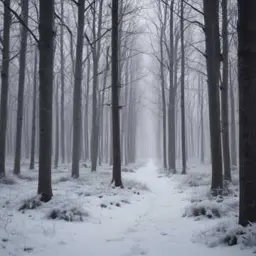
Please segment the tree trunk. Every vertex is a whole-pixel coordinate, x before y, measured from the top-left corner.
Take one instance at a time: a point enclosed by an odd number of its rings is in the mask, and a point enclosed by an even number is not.
[[[26,59],[27,41],[27,29],[23,26],[21,24],[21,42],[20,46],[19,67],[19,75],[18,96],[17,112],[16,131],[16,144],[15,153],[14,170],[14,174],[18,175],[20,172],[21,147],[22,135],[23,113],[24,92],[25,76]],[[23,20],[25,26],[27,26],[28,22],[28,12],[29,2],[28,0],[26,1],[22,0],[21,2],[21,6],[22,12],[21,16]]]
[[[185,70],[185,55],[184,36],[184,2],[185,1],[181,0],[181,16],[180,20],[181,40],[181,103],[180,101],[181,107],[181,133],[182,153],[182,174],[186,174],[187,170],[186,163],[186,134],[185,123],[186,125],[185,118]]]
[[[221,90],[221,100],[222,106],[221,110],[222,118],[222,138],[223,152],[224,174],[224,181],[226,182],[230,182],[231,180],[230,156],[229,141],[229,119],[228,114],[229,110],[228,105],[228,54],[228,29],[227,6],[227,0],[222,0],[222,28],[223,50],[223,61],[222,74],[223,78]]]
[[[163,147],[163,168],[166,169],[167,169],[167,145],[166,140],[167,142],[166,129],[166,104],[165,87],[164,70],[163,61],[164,63],[163,50],[163,32],[164,34],[163,28],[161,28],[160,45],[160,59],[161,57],[160,64],[161,83],[161,88],[162,106],[162,115],[163,113],[162,125],[163,135],[162,133]]]
[[[64,26],[62,23],[60,30],[60,46],[61,72],[61,111],[60,115],[61,121],[61,153],[62,163],[66,162],[65,161],[65,115],[64,109],[65,95],[65,73],[64,69],[65,69],[64,49]],[[61,1],[61,16],[62,22],[64,19],[64,1]]]
[[[39,166],[38,195],[39,193],[41,196],[41,200],[45,202],[49,201],[52,197],[51,170],[52,148],[52,112],[53,90],[53,68],[54,46],[54,34],[55,34],[53,26],[54,20],[54,0],[40,0],[40,12],[39,33],[40,39],[39,44],[40,56],[39,69],[40,85],[39,89],[40,103],[40,121]]]
[[[173,20],[173,16],[174,0],[172,0],[170,8],[170,44],[169,65],[169,84],[170,82],[169,90],[169,94],[168,115],[168,134],[169,132],[168,141],[168,157],[169,171],[173,173],[176,173],[176,156],[175,125],[175,107],[176,89],[174,83],[174,39],[173,35],[174,31],[173,26],[174,21]]]
[[[81,91],[82,79],[82,60],[83,52],[84,30],[84,18],[85,0],[78,0],[78,22],[77,41],[76,52],[75,75],[75,79],[73,97],[73,130],[72,165],[72,178],[79,178],[79,167],[81,143],[81,97],[82,89]]]
[[[231,130],[230,144],[231,152],[231,159],[232,169],[238,168],[237,167],[237,141],[236,136],[237,138],[236,131],[236,115],[235,104],[234,89],[234,85],[232,84],[231,73],[230,71],[230,96],[231,114],[231,126],[230,124]]]
[[[112,136],[113,144],[112,142],[113,150],[113,176],[112,181],[116,187],[123,187],[121,176],[121,165],[120,132],[120,128],[119,107],[119,101],[118,97],[120,84],[119,83],[119,74],[118,70],[119,66],[118,49],[118,25],[119,21],[118,12],[118,1],[112,0],[112,130]]]
[[[220,121],[220,105],[219,92],[220,58],[220,49],[219,26],[219,1],[217,0],[207,1],[209,0],[204,0],[204,13],[205,25],[206,47],[207,64],[208,84],[209,112],[210,134],[211,147],[212,167],[212,178],[211,189],[213,196],[221,193],[223,188],[222,165],[222,156],[221,137],[220,130],[221,132]]]
[[[37,89],[37,71],[38,73],[37,66],[37,56],[38,46],[36,45],[35,51],[34,61],[34,65],[33,84],[33,101],[32,114],[32,118],[31,137],[31,151],[30,166],[30,170],[34,169],[35,159],[35,151],[36,133],[36,115]]]
[[[204,138],[204,93],[202,83],[202,79],[200,75],[199,80],[199,85],[200,103],[200,112],[201,134],[201,144],[200,148],[201,148],[200,154],[201,152],[200,157],[201,163],[204,164],[205,160],[205,154],[204,149],[205,151],[204,143],[205,145]]]
[[[92,51],[93,61],[93,93],[92,122],[91,143],[91,171],[96,171],[97,167],[98,154],[99,140],[99,110],[97,106],[98,99],[97,98],[97,93],[99,85],[98,84],[98,80],[99,76],[98,71],[99,62],[101,46],[101,34],[102,18],[103,4],[103,0],[100,0],[99,10],[98,25],[98,30],[96,34],[96,3],[94,3],[93,18],[93,40],[96,42]]]
[[[10,34],[11,16],[10,12],[8,8],[10,7],[10,0],[5,0],[4,3],[5,4],[4,9],[4,24],[3,41],[2,60],[1,83],[1,92],[0,125],[0,178],[4,177],[5,176],[5,172],[6,142],[6,132],[8,112],[8,100],[9,78],[9,48]]]
[[[256,18],[255,14],[256,6],[256,1],[252,0],[245,1],[243,0],[238,0],[238,38],[239,42],[238,51],[238,67],[239,71],[238,75],[239,87],[239,114],[240,118],[239,141],[240,174],[240,196],[239,219],[239,224],[245,226],[256,221],[256,161],[255,163],[256,155],[256,118],[255,114],[256,102],[256,86],[255,88],[256,76],[255,72],[256,66],[256,54],[255,50],[256,40]]]
[[[56,113],[55,118],[56,119],[55,124],[55,151],[54,168],[56,169],[58,168],[59,158],[59,110],[58,93],[58,84],[57,84],[56,88],[55,103],[55,108]],[[58,83],[58,81],[56,82]]]

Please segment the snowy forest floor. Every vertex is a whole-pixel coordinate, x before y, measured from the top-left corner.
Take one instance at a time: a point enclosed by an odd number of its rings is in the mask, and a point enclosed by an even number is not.
[[[185,176],[179,174],[170,176],[160,172],[152,162],[138,168],[132,167],[136,172],[130,172],[127,168],[123,175],[124,190],[110,187],[111,173],[111,167],[101,167],[98,172],[92,173],[85,167],[81,167],[81,177],[77,180],[70,179],[70,167],[62,166],[53,171],[53,189],[54,197],[50,202],[42,205],[37,198],[31,199],[35,195],[37,187],[37,171],[29,171],[25,164],[22,170],[22,174],[19,178],[8,175],[5,184],[0,184],[0,256],[10,255],[14,256],[28,255],[43,256],[47,255],[78,256],[134,256],[138,255],[159,256],[175,255],[182,256],[192,255],[223,256],[239,256],[252,255],[255,248],[247,248],[246,245],[252,245],[256,239],[256,232],[250,230],[249,235],[240,227],[236,227],[238,202],[237,195],[237,177],[230,188],[232,192],[230,196],[212,200],[208,194],[210,175],[209,166],[192,166],[189,170],[190,174]],[[230,234],[237,233],[242,236],[235,243],[240,244],[233,246],[221,245],[221,243],[230,243],[223,235],[225,232]],[[198,207],[205,208],[205,211],[198,210]]]

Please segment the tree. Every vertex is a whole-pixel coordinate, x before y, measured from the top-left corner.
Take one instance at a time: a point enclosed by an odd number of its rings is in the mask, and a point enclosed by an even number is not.
[[[180,100],[181,108],[181,131],[182,149],[182,174],[186,174],[186,139],[185,120],[185,54],[184,35],[184,2],[185,1],[181,0],[181,12],[180,23],[181,43],[181,102]]]
[[[75,81],[73,95],[73,134],[72,167],[72,177],[77,178],[79,177],[79,163],[80,159],[81,141],[81,123],[82,125],[81,118],[81,96],[82,74],[82,61],[83,51],[84,29],[84,18],[85,4],[85,0],[79,0],[77,6],[78,4],[78,22],[77,41],[76,52],[75,75]]]
[[[228,28],[227,5],[227,0],[222,0],[222,30],[223,52],[222,54],[223,58],[222,76],[221,97],[221,102],[222,110],[221,108],[222,118],[222,136],[223,154],[224,174],[224,178],[225,182],[227,182],[231,181],[231,174],[230,159],[229,136],[229,115],[228,100],[229,102],[228,95],[228,78],[229,66],[228,61],[229,63],[228,56],[229,56],[228,52],[229,48],[228,43]]]
[[[4,23],[3,42],[2,59],[1,82],[1,98],[0,121],[0,178],[4,177],[5,175],[5,168],[6,146],[6,132],[8,113],[7,105],[8,103],[9,78],[9,53],[10,45],[9,47],[10,37],[11,15],[9,10],[10,6],[10,0],[5,0],[4,3]]]
[[[240,118],[239,123],[239,148],[240,170],[240,196],[239,219],[239,224],[245,226],[256,221],[256,161],[255,162],[256,156],[256,118],[255,114],[256,102],[255,77],[256,61],[256,53],[255,51],[256,39],[255,35],[256,31],[256,18],[254,10],[256,10],[256,2],[253,0],[243,1],[245,0],[238,0],[238,38],[239,42],[238,51],[238,65],[239,71],[238,75],[239,89],[239,114]]]
[[[112,0],[112,136],[113,144],[112,142],[113,150],[113,174],[112,181],[116,187],[123,187],[121,176],[121,165],[120,132],[120,127],[119,106],[119,86],[120,88],[119,79],[119,75],[118,70],[119,66],[118,49],[118,25],[119,21],[118,8],[118,1]]]
[[[220,48],[219,25],[219,0],[211,0],[213,1],[204,0],[204,18],[205,22],[206,52],[208,83],[209,114],[210,132],[211,155],[212,161],[212,177],[211,190],[213,195],[216,195],[222,192],[223,187],[222,162],[222,156],[221,137],[220,133],[221,129],[220,124],[220,102],[219,95],[220,61]]]
[[[175,103],[176,95],[176,89],[177,89],[174,84],[174,0],[171,1],[170,10],[170,39],[169,46],[170,44],[169,55],[169,84],[170,82],[169,90],[169,94],[168,115],[168,159],[169,171],[176,173],[176,146],[175,125],[175,107],[176,101]]]
[[[64,96],[65,90],[65,75],[64,71],[65,67],[64,50],[64,24],[61,25],[60,38],[60,45],[61,71],[61,107],[60,111],[61,133],[61,151],[62,163],[66,162],[65,161],[65,125],[64,118],[65,120],[64,113],[64,108],[65,94]],[[61,1],[61,18],[63,22],[64,16],[64,1]]]
[[[27,44],[27,29],[26,27],[28,23],[28,14],[29,0],[25,1],[21,0],[21,8],[22,8],[21,12],[22,12],[21,16],[24,23],[24,25],[21,25],[21,40],[20,51],[19,66],[20,64],[19,71],[19,76],[18,97],[17,113],[16,130],[16,146],[15,153],[14,170],[14,174],[18,175],[20,172],[21,147],[22,136],[23,114],[24,89],[25,79],[26,56]]]
[[[33,103],[32,114],[32,118],[31,137],[31,151],[30,166],[30,170],[34,169],[35,157],[35,153],[36,135],[36,115],[37,89],[37,72],[38,72],[37,68],[37,64],[38,60],[37,61],[38,51],[38,45],[36,45],[34,53],[34,59],[33,84]]]
[[[52,199],[52,194],[51,176],[52,144],[52,113],[53,91],[53,68],[54,46],[54,40],[55,32],[53,27],[54,19],[54,0],[40,0],[40,6],[39,37],[39,50],[40,54],[39,69],[39,90],[40,112],[40,132],[39,155],[39,168],[38,189],[38,193],[41,197],[41,201],[46,202]]]

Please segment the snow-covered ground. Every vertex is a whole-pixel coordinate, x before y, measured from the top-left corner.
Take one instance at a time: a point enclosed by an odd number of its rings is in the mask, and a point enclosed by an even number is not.
[[[67,256],[134,256],[138,255],[159,256],[175,255],[182,256],[193,255],[222,256],[243,256],[252,254],[252,249],[241,250],[239,246],[222,246],[210,248],[198,240],[205,230],[215,227],[219,220],[212,218],[203,218],[197,221],[193,218],[183,217],[184,213],[188,209],[195,198],[200,197],[207,191],[207,183],[204,189],[197,186],[187,186],[186,181],[192,176],[185,176],[177,175],[169,177],[158,172],[156,166],[151,162],[133,172],[123,172],[123,178],[125,189],[114,189],[110,186],[111,174],[111,169],[106,167],[95,173],[91,174],[89,169],[81,168],[81,178],[75,181],[70,178],[70,169],[63,166],[53,172],[53,187],[54,197],[50,202],[31,210],[19,210],[25,200],[34,196],[36,191],[37,175],[36,171],[29,171],[23,168],[23,179],[10,177],[15,184],[0,184],[0,256],[14,255],[18,256],[30,254],[37,256],[54,256],[58,255]],[[61,217],[66,220],[48,219],[49,215],[55,218]],[[35,198],[34,202],[36,207],[37,200]],[[196,173],[197,168],[191,170]]]

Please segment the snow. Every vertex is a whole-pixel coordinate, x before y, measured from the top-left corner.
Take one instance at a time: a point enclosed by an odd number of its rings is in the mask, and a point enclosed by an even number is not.
[[[177,174],[172,176],[159,173],[157,166],[150,162],[145,165],[127,167],[130,171],[123,171],[123,180],[125,189],[112,188],[109,183],[111,179],[111,170],[108,166],[103,167],[97,172],[92,174],[87,168],[81,166],[81,178],[74,180],[70,178],[70,166],[62,166],[57,170],[53,170],[53,186],[54,198],[48,203],[40,205],[35,209],[18,211],[24,201],[35,197],[37,178],[37,171],[29,171],[25,164],[22,170],[22,179],[13,177],[9,173],[8,177],[15,184],[0,184],[0,256],[14,255],[18,256],[30,254],[34,256],[53,256],[57,255],[68,256],[82,256],[87,255],[108,256],[134,256],[138,255],[159,256],[175,255],[180,256],[192,255],[223,256],[240,256],[250,255],[252,249],[241,250],[239,246],[219,246],[212,248],[207,247],[203,240],[208,240],[206,230],[212,230],[218,226],[220,220],[207,218],[196,221],[192,218],[182,217],[186,209],[197,199],[207,200],[207,188],[208,184],[205,165],[188,171],[192,173],[186,176]],[[47,218],[53,209],[58,209],[72,215],[73,208],[84,213],[82,220],[78,218],[70,221]],[[204,174],[196,186],[188,184],[190,180],[198,177],[198,173]],[[230,198],[227,200],[231,206]]]

